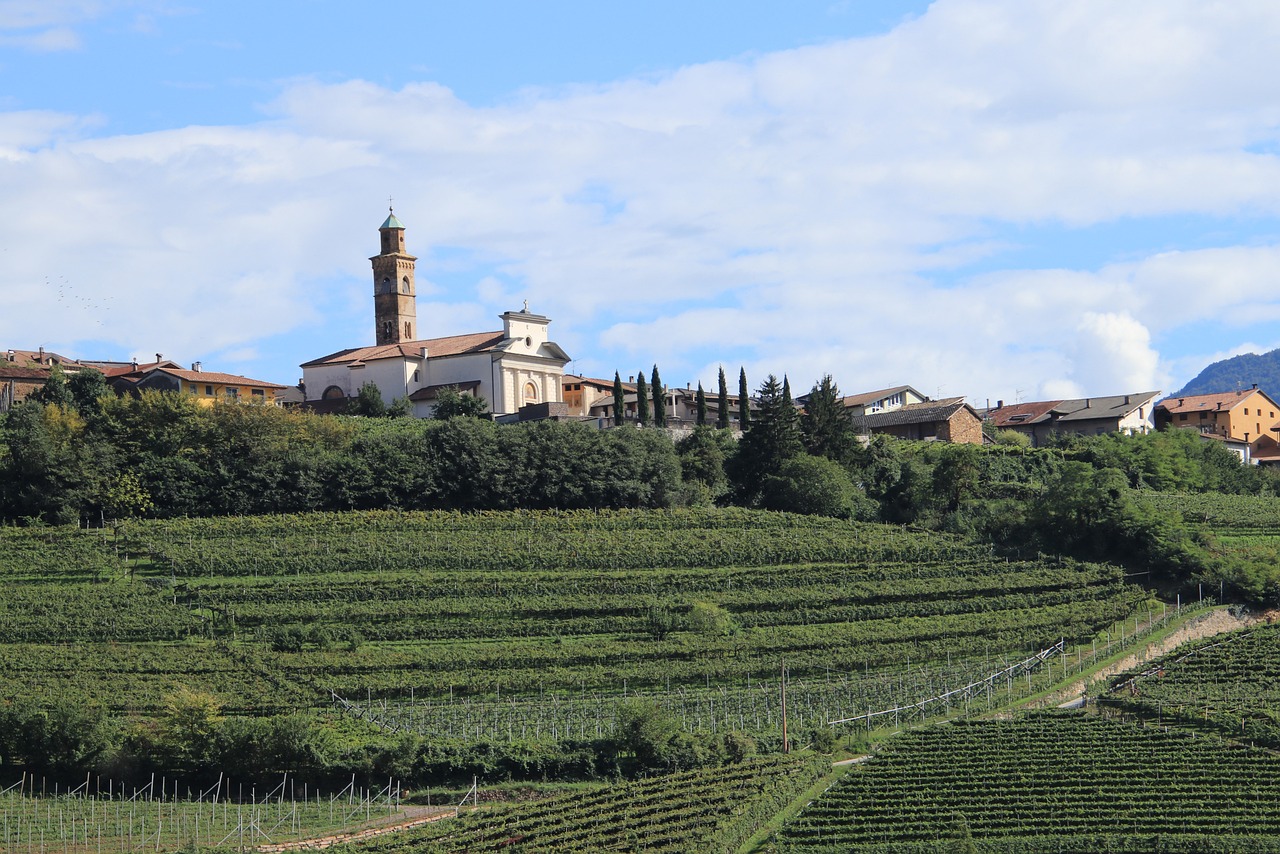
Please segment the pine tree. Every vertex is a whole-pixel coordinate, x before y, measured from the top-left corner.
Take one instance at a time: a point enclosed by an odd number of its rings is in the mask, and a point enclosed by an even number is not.
[[[843,462],[852,453],[854,438],[853,426],[842,402],[842,396],[831,375],[824,375],[810,392],[801,423],[802,435],[807,451],[811,454]]]
[[[648,390],[646,380],[643,372],[640,372],[637,381],[636,394],[637,392],[637,418],[640,426],[647,426],[649,422],[649,409]]]
[[[739,500],[749,504],[757,502],[767,478],[778,473],[783,464],[803,453],[796,409],[789,399],[788,386],[770,374],[758,391],[759,409],[751,429],[742,436],[730,467],[730,474]]]
[[[739,428],[744,432],[749,429],[750,423],[750,399],[745,371],[745,367],[740,369],[739,388]]]
[[[717,427],[720,429],[728,429],[730,421],[726,376],[722,365],[719,370],[718,387],[718,406]]]
[[[654,425],[663,429],[666,425],[666,391],[661,382],[658,369],[655,363],[653,368],[651,389],[653,401]]]
[[[696,394],[696,424],[701,427],[706,425],[708,410],[705,393],[701,382],[699,382]]]
[[[625,394],[623,385],[619,373],[615,370],[615,377],[613,386],[614,406],[613,420],[615,426],[622,426],[624,422],[625,412]]]

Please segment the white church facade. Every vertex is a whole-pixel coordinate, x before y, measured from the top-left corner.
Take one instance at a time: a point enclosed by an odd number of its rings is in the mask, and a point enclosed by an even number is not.
[[[427,339],[416,338],[415,258],[405,250],[405,227],[392,212],[380,227],[381,253],[371,258],[374,280],[375,345],[342,350],[301,364],[306,402],[324,409],[356,396],[365,383],[374,383],[387,405],[399,398],[408,398],[416,417],[430,417],[439,391],[449,386],[485,399],[495,417],[515,417],[523,407],[563,403],[562,380],[569,357],[548,335],[549,318],[529,312],[527,301],[522,310],[503,313],[501,330]]]

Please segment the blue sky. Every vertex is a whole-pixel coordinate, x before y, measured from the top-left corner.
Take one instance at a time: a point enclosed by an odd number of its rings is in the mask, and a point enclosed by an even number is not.
[[[906,382],[933,396],[966,395],[972,403],[1177,388],[1211,360],[1280,346],[1280,101],[1275,96],[1280,7],[1271,2],[969,0],[775,3],[421,2],[386,8],[339,2],[166,2],[162,0],[0,0],[0,346],[45,347],[84,358],[167,357],[280,382],[296,382],[299,362],[373,340],[369,260],[390,195],[418,260],[420,333],[430,337],[499,328],[497,315],[529,299],[584,374],[606,376],[659,366],[668,382],[714,382],[717,366],[788,375],[799,389],[830,372],[848,393]]]

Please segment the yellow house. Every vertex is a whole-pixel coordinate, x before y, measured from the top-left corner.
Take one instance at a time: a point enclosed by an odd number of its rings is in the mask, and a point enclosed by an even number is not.
[[[1156,406],[1156,421],[1158,429],[1177,428],[1195,429],[1201,433],[1245,442],[1256,447],[1260,440],[1274,440],[1276,436],[1274,430],[1280,417],[1280,406],[1255,385],[1250,389],[1211,394],[1167,398]]]
[[[144,365],[109,380],[118,392],[135,392],[147,389],[183,392],[193,395],[203,405],[212,405],[216,401],[236,401],[280,405],[281,396],[287,387],[283,385],[232,374],[202,370],[200,363],[193,364],[190,371],[162,363],[157,365]]]

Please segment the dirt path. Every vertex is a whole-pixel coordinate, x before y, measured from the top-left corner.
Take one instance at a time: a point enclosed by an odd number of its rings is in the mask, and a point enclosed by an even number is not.
[[[1131,670],[1141,664],[1166,654],[1184,643],[1234,631],[1264,621],[1265,617],[1257,615],[1236,617],[1224,609],[1217,609],[1199,617],[1184,625],[1160,642],[1142,648],[1105,667],[1087,678],[1076,681],[1061,690],[1028,705],[1036,708],[1071,705],[1078,702],[1084,696],[1088,683]]]
[[[455,816],[454,807],[411,807],[402,808],[398,821],[374,826],[367,826],[362,829],[318,838],[285,843],[261,845],[252,850],[266,854],[276,854],[280,852],[308,850],[322,850],[335,845],[368,839],[421,826],[442,819]]]

